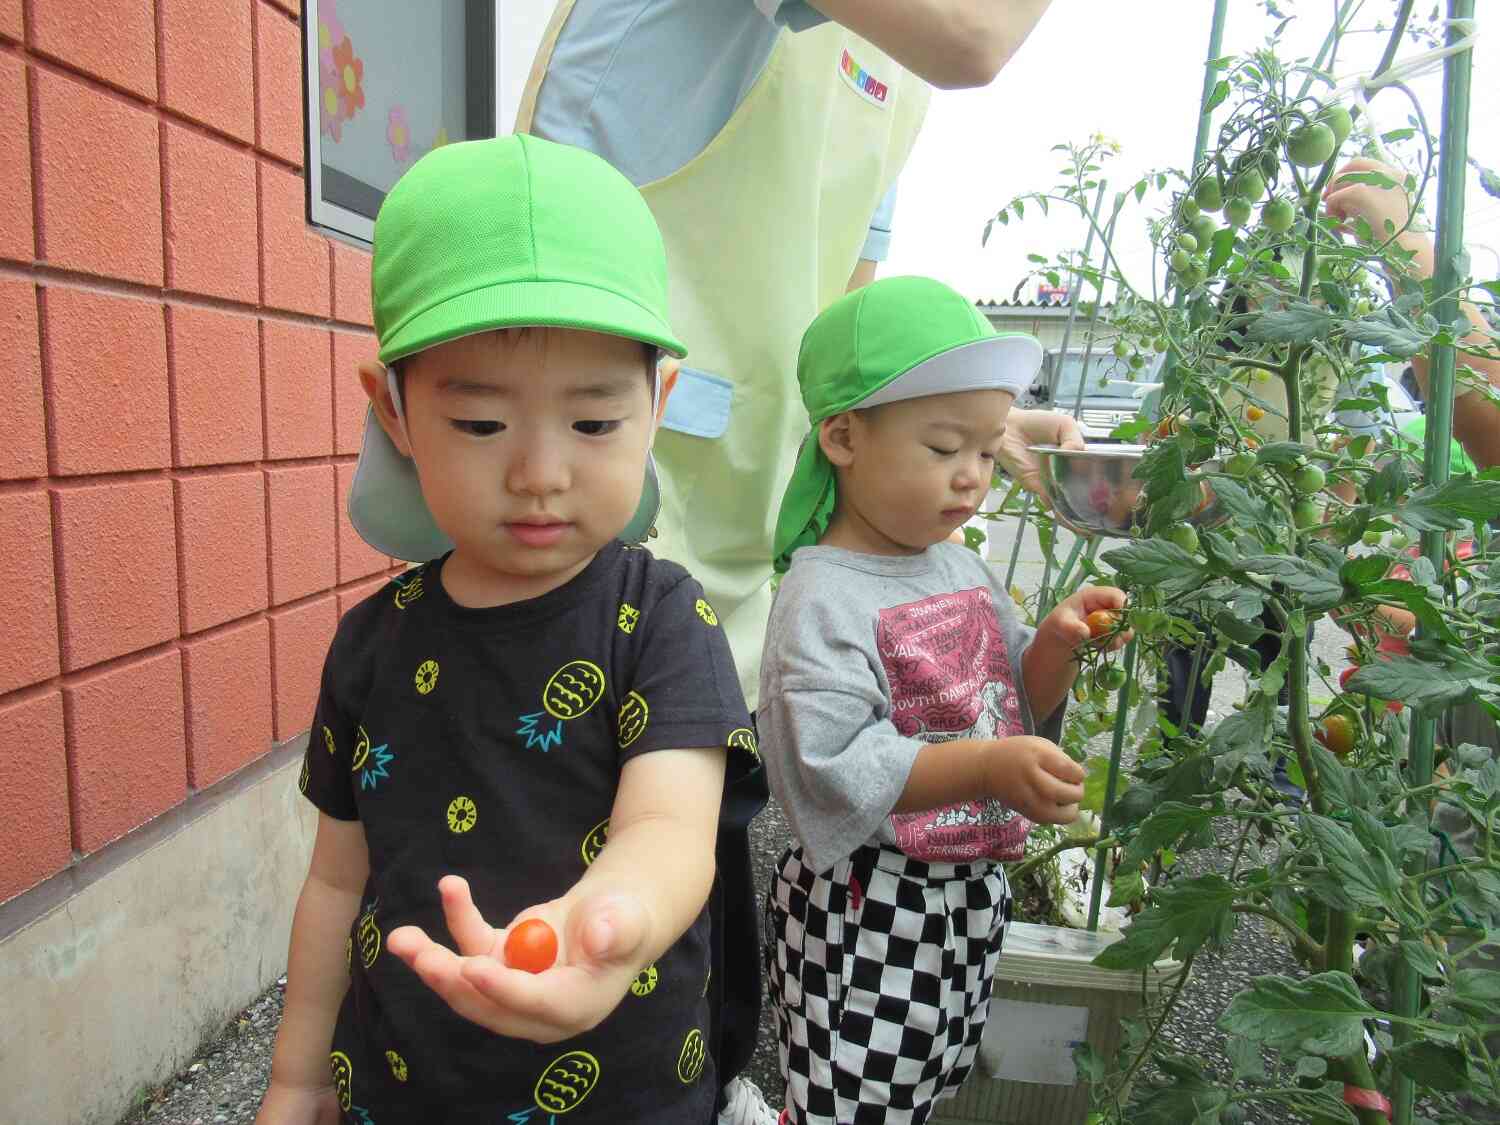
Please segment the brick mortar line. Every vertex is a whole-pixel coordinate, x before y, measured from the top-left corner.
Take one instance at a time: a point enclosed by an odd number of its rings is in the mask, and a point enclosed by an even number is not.
[[[353,335],[373,336],[373,326],[364,324],[213,296],[95,275],[36,262],[27,264],[0,257],[0,278],[28,281],[41,286],[63,288],[160,304],[166,307],[182,307],[253,316],[260,319]],[[37,229],[40,236],[41,224],[38,215]]]
[[[68,865],[29,888],[0,903],[0,943],[63,906],[80,893],[269,778],[274,773],[296,761],[305,751],[307,734],[303,732],[282,743],[270,742],[265,753],[204,789],[189,788],[182,801],[91,853],[81,854],[75,851]]]
[[[357,464],[358,454],[330,453],[290,458],[217,463],[206,465],[165,466],[150,468],[79,474],[50,474],[46,476],[17,478],[0,481],[0,495],[37,491],[67,492],[112,483],[134,483],[158,480],[186,480],[223,475],[227,473],[266,472],[288,469]]]
[[[355,587],[380,577],[388,579],[402,570],[402,566],[384,567],[369,574],[312,593],[189,633],[179,633],[176,637],[94,663],[81,668],[65,671],[46,679],[0,694],[0,709],[31,701],[54,691],[64,691],[94,681],[131,665],[176,651],[181,655],[186,645],[212,640],[237,628],[260,621],[271,623],[273,617],[303,608],[323,598],[349,592]]]
[[[43,53],[31,46],[22,46],[0,39],[0,48],[10,47],[4,53],[17,58],[29,68],[75,81],[89,89],[136,110],[151,114],[161,123],[171,123],[202,134],[243,152],[263,158],[281,168],[301,176],[302,166],[259,146],[254,138],[248,141],[191,117],[163,102],[165,65],[159,48],[162,41],[160,15],[158,10],[154,16],[156,59],[157,100],[153,101],[138,93],[112,84],[104,78],[76,68],[67,62]],[[255,68],[255,41],[252,27],[251,64]]]

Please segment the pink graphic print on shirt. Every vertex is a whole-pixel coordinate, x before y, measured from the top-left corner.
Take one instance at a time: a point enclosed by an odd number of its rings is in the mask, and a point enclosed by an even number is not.
[[[877,626],[877,646],[891,689],[891,718],[899,733],[931,743],[961,738],[992,739],[1025,733],[1011,665],[990,593],[986,588],[973,588],[881,610]],[[1012,860],[1020,858],[1031,823],[996,800],[972,800],[918,813],[892,813],[891,821],[897,845],[905,854],[924,862],[968,863],[979,859]]]

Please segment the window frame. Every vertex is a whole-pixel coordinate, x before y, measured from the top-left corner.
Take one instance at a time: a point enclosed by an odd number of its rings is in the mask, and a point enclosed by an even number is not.
[[[302,101],[305,214],[309,225],[324,233],[368,247],[373,241],[375,213],[384,194],[361,181],[329,168],[335,178],[325,185],[325,170],[321,157],[322,135],[318,116],[317,78],[318,74],[316,0],[303,0],[301,9],[302,69]],[[466,126],[469,134],[494,136],[501,108],[501,76],[502,40],[500,10],[505,0],[466,0],[466,28],[480,27],[480,34],[466,37],[466,74],[480,74],[480,80],[466,84]],[[343,202],[326,198],[325,187],[333,187]],[[357,209],[362,195],[369,214]]]

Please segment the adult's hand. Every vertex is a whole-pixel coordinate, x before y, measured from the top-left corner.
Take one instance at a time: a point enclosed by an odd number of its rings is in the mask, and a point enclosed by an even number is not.
[[[999,453],[999,461],[1009,475],[1041,500],[1044,505],[1051,506],[1042,484],[1038,457],[1027,447],[1035,445],[1055,445],[1070,449],[1084,450],[1085,442],[1076,420],[1069,415],[1047,410],[1013,410],[1009,414]]]

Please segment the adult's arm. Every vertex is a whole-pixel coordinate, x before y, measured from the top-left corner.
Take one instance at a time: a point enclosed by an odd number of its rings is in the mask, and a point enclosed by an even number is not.
[[[817,11],[869,40],[895,60],[938,88],[952,89],[987,86],[1021,46],[1052,0],[809,0]]]
[[[1384,188],[1364,183],[1346,183],[1340,179],[1346,173],[1369,171],[1381,172],[1399,184],[1404,173],[1374,160],[1361,158],[1350,161],[1331,179],[1324,193],[1327,212],[1343,220],[1364,217],[1379,238],[1388,220],[1396,230],[1406,225],[1410,200],[1401,187]],[[1479,392],[1461,390],[1455,397],[1453,412],[1453,435],[1481,470],[1500,464],[1500,408]],[[1435,270],[1435,251],[1428,234],[1408,229],[1398,236],[1397,245],[1414,255],[1406,269],[1416,279],[1430,278]],[[1493,347],[1495,342],[1477,308],[1469,302],[1461,302],[1461,310],[1473,329],[1458,342],[1474,348]],[[1494,387],[1500,388],[1500,359],[1460,352],[1456,357],[1457,364],[1470,367]],[[1425,352],[1413,357],[1411,363],[1425,400],[1429,393],[1429,357]]]

